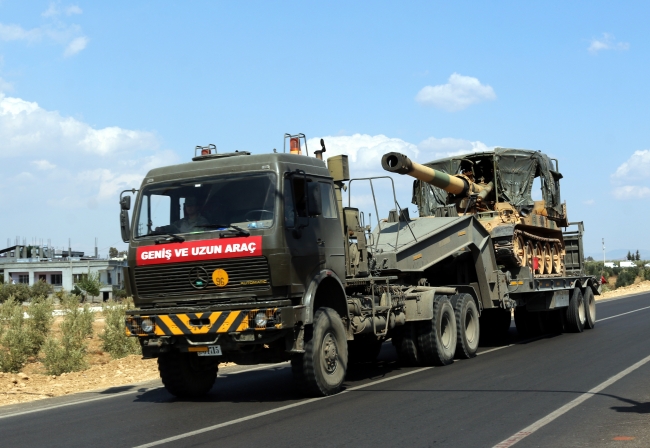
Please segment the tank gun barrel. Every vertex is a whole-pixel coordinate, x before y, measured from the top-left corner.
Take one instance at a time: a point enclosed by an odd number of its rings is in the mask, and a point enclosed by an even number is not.
[[[382,167],[387,171],[392,173],[405,174],[440,188],[452,194],[458,195],[467,193],[469,189],[469,182],[465,179],[453,176],[443,172],[417,163],[410,160],[406,155],[395,152],[386,153],[382,158]]]

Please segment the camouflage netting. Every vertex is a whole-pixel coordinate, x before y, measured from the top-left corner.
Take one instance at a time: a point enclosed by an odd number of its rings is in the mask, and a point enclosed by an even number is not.
[[[562,209],[560,197],[559,180],[563,176],[555,170],[551,159],[543,153],[526,150],[502,148],[496,148],[494,152],[477,153],[464,156],[469,158],[486,157],[495,157],[497,170],[496,177],[496,184],[500,202],[509,202],[522,213],[526,214],[532,211],[534,204],[531,194],[534,178],[541,177],[542,195],[546,203],[550,215],[558,216],[562,214]],[[412,203],[417,205],[420,216],[430,216],[434,214],[434,209],[448,204],[448,192],[415,179],[413,187]],[[453,157],[428,163],[424,165],[452,175],[457,174],[463,157]]]

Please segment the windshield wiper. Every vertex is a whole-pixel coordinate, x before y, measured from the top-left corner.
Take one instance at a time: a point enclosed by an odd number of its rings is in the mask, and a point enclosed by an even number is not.
[[[152,236],[162,235],[166,235],[168,237],[161,239],[156,239],[155,242],[157,244],[173,242],[184,242],[185,238],[175,234],[167,232],[151,232],[151,233],[144,235],[139,236],[134,238],[140,238]]]
[[[238,226],[230,224],[229,225],[219,224],[210,224],[206,225],[203,225],[199,227],[210,229],[222,229],[225,231],[220,233],[220,237],[229,236],[250,236],[250,232]],[[225,232],[233,232],[235,233],[228,234]]]

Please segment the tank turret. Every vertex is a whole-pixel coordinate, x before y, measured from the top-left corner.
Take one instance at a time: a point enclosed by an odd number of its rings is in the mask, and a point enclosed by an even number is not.
[[[400,174],[406,174],[421,181],[439,188],[451,194],[461,197],[475,195],[478,201],[483,201],[493,189],[493,182],[481,185],[471,180],[468,176],[463,174],[455,175],[450,175],[442,171],[411,161],[406,155],[394,152],[385,154],[382,158],[382,167],[387,171]]]
[[[382,167],[388,172],[415,177],[413,201],[418,207],[420,217],[435,217],[473,214],[490,233],[498,262],[507,267],[528,267],[538,275],[550,276],[563,274],[565,249],[560,227],[567,225],[565,204],[560,203],[559,180],[562,176],[557,169],[558,162],[537,151],[497,148],[492,152],[476,153],[434,161],[425,165],[414,162],[404,154],[391,152],[382,156]],[[533,200],[531,194],[533,180],[541,177],[542,200]]]

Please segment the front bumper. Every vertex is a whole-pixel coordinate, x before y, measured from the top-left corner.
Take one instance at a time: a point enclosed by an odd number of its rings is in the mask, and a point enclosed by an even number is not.
[[[187,313],[147,315],[148,314],[126,316],[126,336],[152,337],[159,336],[175,336],[214,335],[226,333],[237,333],[249,330],[258,331],[279,330],[293,327],[295,323],[294,307],[285,307],[281,308],[267,308],[231,311],[212,311],[200,313]],[[261,312],[265,314],[267,322],[265,326],[258,326],[255,321],[255,316]],[[152,327],[150,331],[146,332],[142,329],[144,320]]]

